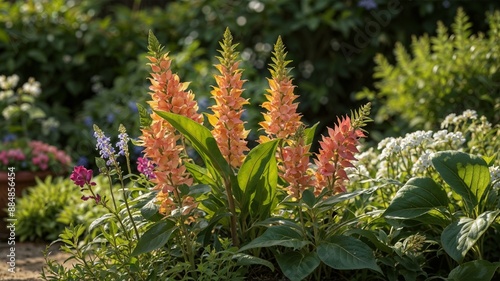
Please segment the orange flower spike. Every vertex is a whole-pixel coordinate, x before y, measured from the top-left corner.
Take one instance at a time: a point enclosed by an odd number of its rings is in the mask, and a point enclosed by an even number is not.
[[[183,147],[179,144],[181,137],[168,122],[153,112],[150,116],[152,120],[150,126],[141,129],[142,133],[141,139],[143,144],[145,157],[149,158],[155,165],[155,178],[151,180],[156,183],[155,190],[158,190],[157,201],[160,202],[160,212],[166,216],[175,208],[175,204],[182,204],[182,202],[175,202],[171,195],[177,191],[177,187],[184,184],[188,185],[192,185],[193,179],[186,169],[181,158],[181,154]],[[203,122],[203,116],[197,112],[198,106],[193,95],[190,91],[186,91],[188,83],[182,83],[177,75],[172,73],[170,68],[171,64],[171,60],[166,52],[162,51],[163,47],[159,43],[152,33],[150,33],[149,44],[148,48],[150,52],[149,58],[151,70],[151,76],[149,79],[151,83],[150,89],[151,101],[148,102],[153,110],[167,111],[185,116],[199,123]]]
[[[222,154],[232,167],[236,168],[241,166],[245,157],[245,152],[249,151],[246,140],[249,131],[244,128],[245,122],[241,121],[241,116],[244,111],[243,105],[248,104],[248,100],[241,97],[243,91],[242,86],[245,81],[241,79],[241,71],[238,67],[239,63],[237,60],[238,52],[235,52],[236,44],[232,45],[232,36],[228,28],[225,30],[223,41],[220,43],[222,50],[219,50],[222,56],[217,57],[220,63],[214,67],[221,73],[215,76],[216,85],[211,92],[216,104],[210,108],[214,113],[208,117],[213,128],[212,133]]]
[[[270,71],[272,78],[268,79],[269,87],[266,96],[267,101],[261,105],[268,111],[263,113],[265,121],[259,123],[268,136],[261,138],[261,143],[267,139],[280,138],[286,138],[294,134],[302,124],[301,119],[301,115],[297,113],[298,103],[293,103],[298,96],[293,93],[295,87],[292,83],[292,79],[289,75],[290,70],[286,67],[290,61],[285,61],[286,55],[285,48],[280,36],[274,47],[273,57]]]

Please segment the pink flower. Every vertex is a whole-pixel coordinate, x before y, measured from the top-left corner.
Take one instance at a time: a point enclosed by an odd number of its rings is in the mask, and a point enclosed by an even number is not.
[[[320,142],[320,149],[315,162],[318,167],[316,173],[316,188],[315,193],[319,194],[324,188],[328,188],[334,193],[345,192],[345,182],[348,178],[344,168],[353,167],[352,161],[355,160],[354,154],[358,152],[357,146],[361,137],[365,137],[364,133],[359,129],[354,128],[351,124],[351,119],[347,115],[345,118],[339,119],[334,128],[328,128],[328,137],[323,136]]]
[[[91,181],[93,174],[92,170],[88,170],[83,166],[79,166],[75,167],[71,175],[70,174],[70,179],[77,185],[81,187],[84,187],[85,185],[89,185],[93,186],[97,184],[96,183]]]
[[[96,196],[88,196],[82,195],[81,199],[84,201],[87,201],[89,199],[94,199],[97,205],[101,200],[101,196],[98,194],[94,195]]]
[[[152,179],[156,178],[154,174],[154,171],[155,165],[145,157],[138,157],[137,162],[137,170],[141,173],[145,175],[148,179]]]

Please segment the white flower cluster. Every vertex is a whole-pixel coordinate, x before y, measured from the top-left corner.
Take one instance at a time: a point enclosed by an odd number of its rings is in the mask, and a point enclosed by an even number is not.
[[[457,116],[455,113],[450,114],[447,116],[445,118],[441,124],[441,128],[447,128],[451,126],[452,125],[458,126],[462,123],[466,123],[469,120],[476,120],[478,117],[477,113],[475,110],[471,110],[467,109],[469,110],[465,110],[462,114]]]
[[[7,120],[11,119],[13,115],[17,114],[20,112],[29,112],[33,107],[34,98],[38,97],[41,93],[41,87],[40,83],[31,77],[20,87],[15,90],[15,89],[19,82],[19,76],[15,74],[10,76],[0,75],[0,105],[3,107],[2,112],[3,117]]]
[[[377,148],[380,154],[371,149],[366,152],[356,155],[358,162],[357,166],[359,175],[369,175],[369,171],[375,171],[375,178],[391,178],[395,177],[401,180],[405,180],[405,177],[424,174],[431,166],[431,160],[434,152],[445,150],[459,150],[466,140],[464,136],[461,132],[450,132],[446,130],[442,130],[435,132],[421,130],[406,134],[404,137],[388,137],[379,142]]]
[[[19,81],[19,76],[15,74],[11,76],[0,75],[0,88],[4,90],[7,90],[12,89],[17,86],[17,85]]]

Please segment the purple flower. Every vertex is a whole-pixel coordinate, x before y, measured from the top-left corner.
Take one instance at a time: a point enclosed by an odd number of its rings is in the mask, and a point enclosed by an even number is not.
[[[378,7],[377,2],[376,4],[375,0],[360,0],[358,3],[358,7],[361,7],[367,9],[365,10],[369,10],[374,9]]]
[[[97,184],[96,183],[91,181],[93,174],[92,170],[89,170],[82,166],[76,166],[70,176],[70,179],[77,185],[81,187],[84,187],[85,185],[89,185],[93,186]]]
[[[119,150],[118,155],[123,155],[124,157],[127,153],[128,155],[128,144],[129,138],[127,133],[125,132],[121,132],[118,137],[119,138],[119,142],[116,143],[116,147],[117,146]]]
[[[99,128],[98,126],[94,125],[94,137],[95,137],[97,141],[96,148],[103,159],[107,159],[109,160],[105,163],[109,166],[113,164],[115,151],[113,147],[110,142],[110,138],[105,136],[103,132]]]

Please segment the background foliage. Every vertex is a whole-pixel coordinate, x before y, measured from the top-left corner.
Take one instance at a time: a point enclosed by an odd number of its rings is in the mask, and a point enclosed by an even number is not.
[[[4,62],[0,66],[0,73],[7,75],[17,73],[23,79],[33,76],[42,83],[41,106],[61,122],[58,145],[71,148],[74,155],[87,155],[91,160],[93,146],[86,124],[94,122],[106,129],[107,124],[122,121],[133,132],[138,127],[134,104],[147,99],[145,86],[148,82],[142,73],[147,31],[152,28],[160,41],[167,42],[166,47],[175,57],[176,69],[184,81],[192,81],[191,88],[202,100],[201,105],[212,103],[207,98],[210,90],[203,86],[213,84],[211,67],[220,35],[226,26],[232,30],[236,41],[241,42],[239,47],[245,68],[244,78],[256,82],[248,85],[245,94],[257,105],[263,98],[263,92],[272,43],[281,35],[293,61],[295,82],[301,97],[301,111],[308,123],[313,124],[320,120],[325,126],[333,123],[333,116],[344,113],[365,101],[356,101],[353,96],[364,87],[371,89],[373,59],[376,53],[382,53],[390,63],[393,59],[392,50],[396,41],[406,48],[411,44],[411,35],[434,34],[438,19],[449,27],[459,5],[463,6],[473,25],[469,33],[488,30],[484,12],[492,11],[499,6],[499,2],[416,1],[376,0],[370,8],[358,1],[274,1],[264,0],[240,1],[204,0],[163,2],[151,1],[102,1],[88,0],[62,1],[33,0],[29,1],[0,1],[0,59]],[[259,107],[248,108],[249,127],[253,127],[261,116]],[[458,74],[466,69],[457,66]],[[388,128],[376,127],[383,133]],[[457,98],[456,104],[465,102]]]

